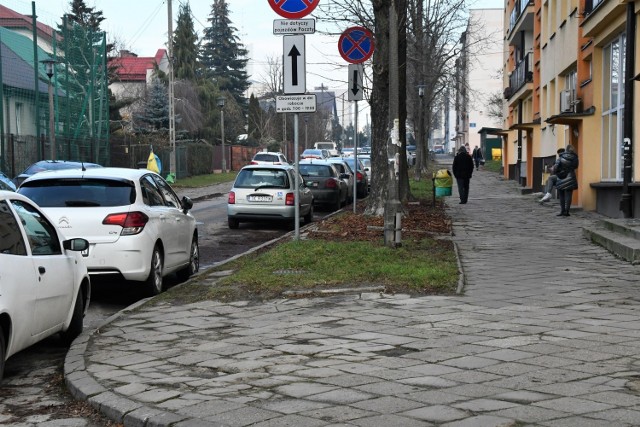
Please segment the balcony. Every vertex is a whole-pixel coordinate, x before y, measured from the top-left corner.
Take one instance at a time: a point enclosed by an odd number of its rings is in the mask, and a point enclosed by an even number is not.
[[[533,57],[533,53],[529,51],[525,56],[516,66],[513,72],[509,77],[510,96],[518,92],[525,84],[533,81],[532,62]]]
[[[514,8],[511,13],[510,17],[509,26],[509,35],[513,31],[520,18],[525,12],[527,8],[530,4],[534,4],[532,0],[516,0]],[[598,1],[596,0],[592,0],[593,2]],[[602,1],[604,0],[599,0]]]

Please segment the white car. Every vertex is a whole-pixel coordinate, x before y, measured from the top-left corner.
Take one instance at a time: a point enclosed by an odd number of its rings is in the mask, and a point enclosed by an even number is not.
[[[284,221],[292,224],[295,220],[295,169],[289,165],[247,165],[240,170],[229,194],[227,207],[228,217],[228,225],[230,229],[237,229],[240,222],[257,221]],[[305,186],[303,178],[299,174],[299,212],[305,223],[311,222],[313,218],[313,207],[314,197],[310,189]]]
[[[107,167],[82,170],[69,170],[41,172],[24,181],[18,191],[38,203],[67,237],[83,237],[89,241],[90,246],[84,255],[90,275],[115,275],[144,285],[148,295],[156,295],[163,291],[163,277],[175,272],[184,281],[199,270],[199,257],[198,234],[195,218],[189,212],[194,203],[187,197],[179,198],[167,182],[159,175],[149,170]]]
[[[69,345],[82,331],[84,315],[88,307],[91,294],[90,279],[81,252],[88,248],[88,242],[84,239],[65,240],[47,216],[34,202],[16,192],[0,190],[0,270],[0,380],[3,376],[5,361],[12,355],[47,337],[59,332],[64,342]]]
[[[259,164],[281,164],[285,165],[289,163],[284,154],[277,152],[257,152],[254,156],[250,164],[254,165]]]

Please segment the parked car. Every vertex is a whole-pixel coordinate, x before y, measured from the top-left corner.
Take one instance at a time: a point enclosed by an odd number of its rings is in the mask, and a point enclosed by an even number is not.
[[[305,149],[301,155],[300,154],[300,159],[328,159],[331,157],[327,149]]]
[[[314,149],[322,149],[327,150],[330,157],[338,157],[339,155],[336,143],[328,141],[324,142],[318,142],[314,143]]]
[[[256,165],[257,164],[289,164],[289,163],[284,154],[277,152],[257,152],[254,156],[250,164]]]
[[[432,148],[435,154],[445,154],[444,145],[437,144],[432,146],[434,147]]]
[[[48,216],[35,203],[24,196],[12,191],[0,191],[0,270],[1,274],[0,293],[0,380],[3,376],[5,361],[12,355],[53,334],[60,333],[63,342],[68,345],[82,332],[84,316],[89,304],[91,293],[91,284],[83,254],[90,245],[84,238],[65,239]]]
[[[299,164],[299,170],[305,181],[305,185],[310,188],[314,196],[314,201],[316,205],[323,205],[327,206],[332,210],[338,210],[348,202],[348,192],[347,185],[341,178],[339,173],[336,168],[331,162],[323,160],[307,159],[309,160],[301,160]]]
[[[84,237],[91,243],[85,258],[90,274],[97,276],[114,275],[142,284],[149,295],[155,295],[163,291],[163,277],[175,272],[184,281],[199,270],[199,258],[198,235],[195,218],[189,212],[194,203],[187,197],[179,198],[167,182],[159,175],[149,170],[107,167],[82,170],[62,170],[36,174],[24,181],[17,191],[37,202],[62,230],[67,237]]]
[[[354,154],[354,148],[342,148],[341,152],[341,156],[344,157],[352,157]]]
[[[247,165],[240,170],[229,193],[227,206],[228,220],[228,228],[238,229],[240,222],[259,221],[282,221],[293,224],[295,220],[295,169],[289,165]],[[303,179],[299,176],[300,185],[298,194],[299,214],[306,224],[313,220],[313,208],[314,196],[310,189],[305,186]]]
[[[0,190],[9,191],[13,191],[17,190],[15,185],[12,181],[7,175],[0,171]]]
[[[74,169],[83,169],[101,167],[101,165],[94,163],[72,161],[60,160],[42,160],[32,164],[28,167],[20,174],[15,177],[13,181],[17,188],[23,181],[29,177],[39,172],[51,170]]]
[[[354,174],[347,162],[343,159],[338,157],[331,157],[328,161],[334,165],[338,171],[340,177],[347,185],[347,200],[353,200]]]
[[[367,196],[369,191],[369,178],[362,161],[358,159],[357,170],[356,165],[355,158],[351,157],[346,157],[348,158],[344,158],[350,166],[352,170],[356,170],[356,179],[357,197],[362,198]]]

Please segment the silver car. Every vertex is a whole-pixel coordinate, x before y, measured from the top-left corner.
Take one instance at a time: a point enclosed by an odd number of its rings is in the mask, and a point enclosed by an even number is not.
[[[238,228],[240,222],[271,220],[293,223],[295,219],[295,169],[289,165],[247,165],[240,170],[229,194],[227,207],[229,228],[234,229]],[[306,224],[313,220],[313,195],[310,189],[305,186],[303,180],[300,175],[299,200],[300,214]]]

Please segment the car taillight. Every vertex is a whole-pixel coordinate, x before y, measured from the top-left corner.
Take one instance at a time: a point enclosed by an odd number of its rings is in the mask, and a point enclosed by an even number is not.
[[[141,212],[135,212],[110,214],[103,220],[102,224],[107,225],[116,225],[122,227],[121,235],[135,235],[141,233],[149,219],[147,215]]]
[[[248,164],[252,165],[256,165],[259,163],[255,161],[252,161]]]
[[[285,204],[288,206],[294,206],[295,204],[295,194],[293,193],[287,193],[286,196],[285,200]]]
[[[336,179],[335,178],[331,178],[326,181],[325,186],[327,188],[337,188],[337,186],[338,184]]]
[[[356,177],[357,177],[357,181],[362,181],[363,179],[363,174],[361,172],[357,172]]]
[[[235,204],[235,193],[232,191],[231,191],[228,196],[228,203],[231,204]]]

